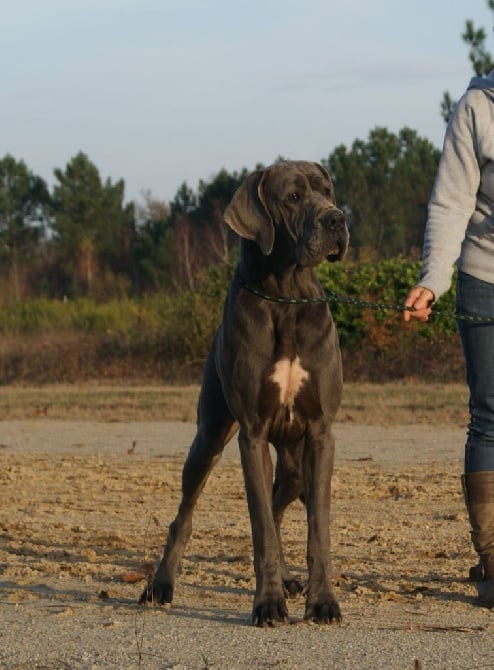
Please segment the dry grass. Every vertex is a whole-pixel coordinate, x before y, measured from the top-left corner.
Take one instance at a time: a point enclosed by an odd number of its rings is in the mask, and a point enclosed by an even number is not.
[[[39,417],[76,420],[81,419],[108,421],[162,420],[175,421],[195,421],[197,400],[199,389],[197,385],[183,386],[155,385],[85,383],[75,385],[61,384],[36,387],[15,385],[0,387],[0,419],[27,419]],[[361,383],[346,383],[343,403],[337,418],[341,422],[353,422],[361,424],[395,425],[417,423],[429,423],[458,426],[464,426],[467,421],[467,390],[463,384],[428,384],[416,382],[398,382],[381,384]]]
[[[465,426],[468,420],[468,391],[464,384],[431,384],[410,381],[379,384],[365,383],[345,384],[343,402],[337,420],[344,422],[352,421],[356,423],[374,425],[426,424],[431,423],[455,426]]]

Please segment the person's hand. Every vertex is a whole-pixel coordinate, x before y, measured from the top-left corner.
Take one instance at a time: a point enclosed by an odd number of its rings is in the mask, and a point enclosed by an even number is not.
[[[419,286],[412,289],[409,293],[404,303],[404,307],[413,307],[415,311],[404,310],[403,314],[403,318],[405,322],[415,319],[421,321],[427,321],[430,314],[432,305],[435,297],[432,291],[424,287]]]

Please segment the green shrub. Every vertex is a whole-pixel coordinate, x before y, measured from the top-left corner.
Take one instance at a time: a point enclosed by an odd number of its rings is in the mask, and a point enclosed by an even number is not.
[[[21,378],[30,381],[75,381],[79,378],[128,376],[164,378],[168,380],[198,380],[216,328],[220,322],[224,299],[232,273],[232,267],[211,267],[197,278],[195,289],[168,291],[135,299],[124,298],[100,304],[88,298],[74,300],[58,301],[39,298],[10,306],[0,306],[0,372],[3,383]],[[346,379],[379,381],[413,376],[444,381],[464,379],[455,318],[438,316],[423,324],[403,325],[401,311],[389,309],[370,309],[337,298],[329,304],[338,328]],[[400,258],[373,263],[326,263],[318,268],[318,275],[326,291],[354,300],[401,306],[410,287],[416,283],[420,264]],[[438,303],[438,309],[450,315],[454,312],[454,292],[452,288]]]
[[[330,295],[335,294],[357,300],[387,305],[401,308],[410,288],[418,282],[420,262],[407,260],[400,257],[373,263],[345,263],[324,264],[318,268],[318,276],[324,288]],[[372,311],[357,304],[350,304],[336,298],[331,303],[331,309],[338,327],[341,343],[345,346],[355,346],[368,336],[369,321],[376,324],[402,328],[402,311],[383,308]],[[450,316],[435,316],[429,323],[420,325],[420,337],[433,341],[437,334],[448,335],[456,334],[456,321],[452,316],[455,310],[455,293],[452,287],[437,303],[437,309]]]

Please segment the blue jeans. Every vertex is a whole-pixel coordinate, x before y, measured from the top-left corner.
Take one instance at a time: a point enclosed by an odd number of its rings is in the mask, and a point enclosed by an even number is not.
[[[459,320],[458,325],[465,361],[467,382],[470,394],[469,403],[470,418],[465,449],[465,473],[494,470],[494,323],[478,323]],[[459,271],[457,282],[457,292],[456,305],[458,313],[483,317],[494,317],[494,285],[477,279]]]

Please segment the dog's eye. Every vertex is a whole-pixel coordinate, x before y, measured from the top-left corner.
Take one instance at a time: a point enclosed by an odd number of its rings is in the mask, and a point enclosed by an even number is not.
[[[292,202],[297,202],[300,200],[300,196],[298,193],[294,192],[288,196],[288,200],[289,200]]]

